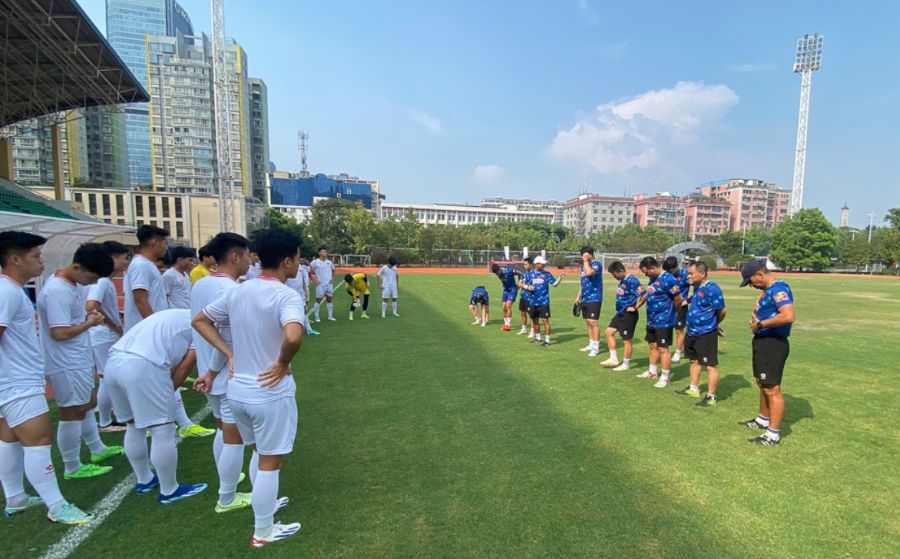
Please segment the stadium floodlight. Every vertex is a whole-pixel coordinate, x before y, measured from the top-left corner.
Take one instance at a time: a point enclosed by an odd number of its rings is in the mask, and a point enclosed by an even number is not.
[[[793,69],[793,73],[798,73],[802,76],[795,163],[789,215],[795,215],[802,207],[807,139],[808,114],[812,72],[819,70],[821,66],[822,50],[824,37],[816,33],[812,35],[808,34],[798,40],[796,56]]]

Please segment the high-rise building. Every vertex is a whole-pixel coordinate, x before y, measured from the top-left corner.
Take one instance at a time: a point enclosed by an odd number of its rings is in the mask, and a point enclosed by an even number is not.
[[[265,83],[262,79],[254,78],[249,78],[250,96],[250,124],[252,180],[251,196],[264,202],[268,202],[268,189],[267,184],[269,157],[268,115],[267,88]]]
[[[494,208],[506,208],[511,210],[543,212],[549,211],[554,214],[553,223],[564,224],[565,204],[555,200],[544,200],[514,199],[499,197],[488,198],[483,199],[480,205],[483,207]]]
[[[729,202],[731,207],[729,231],[736,232],[759,226],[767,228],[772,228],[784,220],[788,213],[790,191],[780,188],[774,184],[757,179],[729,179],[705,183],[697,189],[701,195],[718,198]]]
[[[634,222],[643,228],[651,225],[670,232],[683,232],[685,228],[685,218],[687,202],[684,198],[677,197],[668,192],[658,192],[654,195],[640,194],[634,197]]]
[[[604,196],[593,194],[582,194],[577,197],[565,203],[563,224],[575,230],[577,235],[586,236],[603,229],[617,229],[633,222],[634,202],[631,198]]]
[[[127,152],[127,141],[124,116],[119,107],[90,107],[81,110],[84,116],[87,160],[87,178],[94,186],[112,188],[130,188]]]
[[[63,186],[69,186],[78,179],[88,180],[88,168],[86,126],[81,110],[74,110],[64,113],[56,113],[26,120],[5,128],[2,132],[11,139],[14,175],[13,180],[21,185],[34,186],[55,185],[55,174],[53,158],[52,126],[59,126],[60,149]]]
[[[107,39],[140,83],[147,89],[147,35],[175,36],[179,33],[188,36],[194,36],[193,28],[188,15],[176,0],[106,0]],[[152,183],[149,107],[145,104],[129,104],[122,107],[126,138],[129,185],[148,185]],[[117,139],[110,139],[114,144]]]
[[[691,240],[697,240],[704,237],[716,236],[729,230],[731,206],[729,202],[716,198],[703,196],[698,194],[693,194],[684,198],[687,202],[685,213],[685,232]]]

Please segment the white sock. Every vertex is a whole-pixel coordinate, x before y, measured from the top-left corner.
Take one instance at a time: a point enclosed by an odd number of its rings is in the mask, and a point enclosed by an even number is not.
[[[670,371],[668,370],[662,370],[661,377],[662,379],[667,380],[668,380],[670,373]]]
[[[55,470],[52,463],[50,445],[45,446],[23,447],[23,458],[25,475],[32,486],[45,503],[51,513],[55,513],[67,503],[59,491]]]
[[[314,311],[314,316],[316,320],[319,320],[319,315],[320,303],[316,302],[313,309]]]
[[[627,367],[630,365],[631,359],[629,358],[624,358],[623,361],[624,365]]]
[[[108,447],[101,440],[95,413],[96,408],[87,412],[81,423],[81,437],[84,442],[89,448],[92,454],[99,454],[105,451]]]
[[[541,341],[541,336],[543,336],[539,333],[535,333],[535,338],[537,341]]]
[[[506,326],[510,326],[511,319],[506,317],[502,320],[504,320],[504,325]]]
[[[225,505],[229,504],[234,500],[242,465],[244,446],[243,444],[224,444],[221,455],[217,463],[217,468],[220,482],[219,491],[219,503]]]
[[[61,420],[58,422],[57,439],[57,444],[63,459],[66,473],[73,473],[79,469],[82,465],[80,459],[81,435],[82,425],[82,421],[65,421]]]
[[[264,537],[268,536],[272,528],[279,484],[279,470],[269,471],[260,470],[256,476],[256,481],[253,486],[252,495],[252,506],[255,518],[255,537]]]
[[[699,391],[699,386],[697,385],[691,384],[689,387],[690,390],[695,391]]]
[[[129,423],[124,436],[124,448],[126,456],[137,478],[138,483],[145,484],[150,482],[153,478],[153,473],[150,468],[149,457],[147,443],[146,429],[138,428],[132,423]]]
[[[303,317],[303,326],[308,333],[312,328],[308,315],[307,315],[304,310]]]
[[[112,400],[109,391],[106,387],[106,383],[101,378],[97,396],[98,403],[97,410],[99,413],[99,424],[103,426],[109,425],[112,421]]]
[[[649,365],[649,371],[653,374],[657,374],[658,370],[658,365],[654,364],[650,364],[652,365]]]
[[[551,341],[551,337],[549,334],[545,336],[545,341],[549,343]]]
[[[398,302],[394,301],[392,303],[391,302],[392,312],[396,314],[398,311]]]
[[[176,390],[173,394],[176,402],[175,418],[179,428],[185,430],[191,427],[193,423],[188,416],[182,399],[179,391]]]
[[[259,454],[253,450],[249,464],[249,475],[251,484],[255,484],[256,477],[259,470]]]
[[[326,304],[328,315],[329,318],[333,318],[333,303],[326,303]]]
[[[7,506],[16,506],[21,504],[25,501],[24,476],[24,453],[21,443],[17,442],[9,443],[0,441],[0,480],[6,500]]]
[[[382,302],[381,309],[381,313],[383,317],[386,313],[387,308],[387,304],[386,302]]]
[[[223,448],[224,442],[224,435],[221,429],[217,429],[214,438],[212,447],[213,447],[214,462],[218,465]]]
[[[615,360],[613,361],[618,361],[617,349],[611,349],[610,352],[610,359]]]
[[[178,486],[176,473],[178,457],[176,444],[175,425],[171,423],[154,427],[150,429],[152,440],[150,456],[160,482],[160,494],[169,495],[175,492]]]

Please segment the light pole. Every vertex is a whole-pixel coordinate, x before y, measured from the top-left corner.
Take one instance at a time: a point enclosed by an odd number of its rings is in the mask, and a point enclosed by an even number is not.
[[[806,35],[798,40],[796,58],[792,72],[801,74],[802,78],[796,149],[795,164],[789,215],[794,215],[802,208],[803,192],[805,173],[808,115],[812,72],[820,70],[823,41],[823,37],[817,33],[812,35]]]

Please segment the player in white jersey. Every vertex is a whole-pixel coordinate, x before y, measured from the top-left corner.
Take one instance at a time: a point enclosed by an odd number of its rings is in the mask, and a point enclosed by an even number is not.
[[[115,432],[124,430],[125,424],[113,421],[111,401],[103,381],[103,373],[110,349],[124,332],[118,305],[117,290],[110,277],[101,277],[88,291],[86,310],[90,312],[99,312],[103,317],[103,323],[90,329],[89,333],[93,353],[95,368],[100,380],[97,394],[100,432]],[[114,263],[112,275],[120,276],[128,268],[130,252],[127,246],[115,241],[107,241],[101,244]]]
[[[5,515],[11,516],[25,512],[29,507],[46,504],[50,521],[71,525],[89,522],[93,517],[64,499],[60,492],[51,456],[52,425],[45,395],[45,379],[42,353],[36,327],[34,307],[23,286],[32,279],[41,275],[44,267],[40,249],[47,239],[25,232],[7,231],[0,233],[0,358],[0,480],[6,500]],[[28,496],[23,486],[26,477],[39,496]]]
[[[382,266],[377,274],[379,285],[382,291],[382,299],[381,316],[385,319],[388,301],[390,301],[393,315],[399,317],[398,310],[398,294],[399,276],[396,259],[392,256],[390,256],[386,265]]]
[[[170,254],[172,265],[162,276],[163,287],[165,291],[168,308],[184,308],[189,309],[191,304],[190,295],[192,285],[187,271],[192,269],[196,262],[196,249],[189,247],[178,246],[171,249]]]
[[[321,333],[313,329],[310,323],[307,311],[307,301],[309,292],[310,276],[308,262],[305,258],[301,258],[297,276],[286,280],[285,285],[298,292],[301,298],[303,305],[303,326],[307,334],[311,336],[316,336]]]
[[[168,309],[154,313],[129,330],[111,349],[105,376],[117,416],[129,424],[125,436],[125,452],[137,479],[136,494],[145,494],[159,486],[159,503],[168,504],[192,496],[206,489],[206,484],[178,484],[176,475],[178,454],[176,445],[175,402],[171,396],[174,387],[181,384],[197,362],[192,343],[192,332],[189,309]],[[152,439],[148,460],[147,437],[148,430]],[[150,470],[151,462],[156,473]]]
[[[315,322],[320,322],[319,313],[320,304],[325,298],[329,321],[334,321],[333,310],[333,287],[332,283],[334,275],[334,265],[332,261],[328,259],[327,249],[321,246],[318,251],[318,257],[310,263],[310,267],[313,281],[316,285],[316,301],[313,309]]]
[[[213,454],[220,480],[219,496],[215,509],[219,513],[250,507],[251,494],[247,493],[237,493],[236,489],[239,482],[244,452],[244,445],[230,410],[226,394],[228,381],[227,359],[194,330],[193,341],[197,357],[197,369],[200,373],[193,387],[200,392],[205,393],[218,427],[213,444]],[[217,261],[217,270],[195,282],[191,295],[191,316],[199,314],[205,307],[238,286],[237,279],[246,272],[250,264],[249,249],[250,243],[246,238],[234,233],[218,233],[206,247]],[[229,322],[216,322],[217,330],[228,345],[232,345]]]
[[[301,346],[302,332],[302,304],[298,293],[284,285],[285,280],[297,274],[300,239],[291,232],[269,229],[259,234],[256,245],[262,266],[262,273],[259,278],[245,282],[208,306],[193,319],[194,328],[218,350],[233,360],[233,376],[228,382],[228,401],[243,441],[254,446],[258,469],[251,464],[250,478],[253,484],[252,503],[255,519],[251,546],[258,547],[291,536],[301,528],[299,523],[286,524],[274,523],[273,515],[276,510],[280,468],[284,456],[292,451],[297,424],[296,387],[291,371],[291,361]],[[234,345],[232,350],[216,328],[214,324],[229,321]]]
[[[239,278],[239,283],[242,283],[251,279],[254,279],[260,275],[261,269],[258,256],[251,243],[250,256],[250,265],[246,273]]]
[[[74,254],[72,263],[58,271],[45,281],[37,299],[37,308],[40,321],[41,344],[44,356],[44,370],[59,409],[57,442],[65,467],[64,478],[69,479],[89,478],[108,473],[113,468],[96,464],[123,452],[122,446],[107,447],[100,438],[94,409],[96,405],[96,393],[94,389],[94,366],[89,329],[103,323],[103,315],[95,311],[87,313],[85,309],[85,289],[79,286],[93,285],[100,277],[112,274],[113,261],[100,244],[87,243],[80,246]],[[82,438],[91,451],[91,464],[81,464],[80,453]]]
[[[154,226],[144,225],[137,229],[136,235],[139,242],[139,247],[130,264],[124,278],[124,331],[128,331],[142,320],[156,312],[167,309],[168,304],[161,274],[156,266],[156,262],[167,254],[169,231]],[[194,424],[187,415],[180,394],[176,389],[173,393],[173,399],[176,403],[176,417],[179,428],[179,434],[183,437],[203,437],[212,435],[215,431]]]

